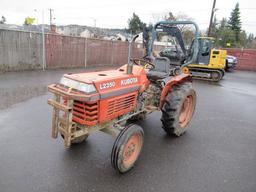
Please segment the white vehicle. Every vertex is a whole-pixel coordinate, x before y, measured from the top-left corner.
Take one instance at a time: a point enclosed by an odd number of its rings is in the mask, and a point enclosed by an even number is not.
[[[226,58],[226,63],[225,70],[228,71],[231,69],[234,69],[236,66],[238,62],[237,63],[237,58],[231,55],[227,55]]]

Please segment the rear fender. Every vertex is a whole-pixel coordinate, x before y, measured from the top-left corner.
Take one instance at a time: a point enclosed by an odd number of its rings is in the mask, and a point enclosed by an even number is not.
[[[168,81],[167,82],[164,86],[161,93],[160,102],[159,108],[161,109],[162,108],[165,101],[165,99],[168,93],[172,88],[175,85],[185,82],[192,82],[192,80],[191,75],[187,74],[180,74],[182,75],[178,75],[172,78]]]

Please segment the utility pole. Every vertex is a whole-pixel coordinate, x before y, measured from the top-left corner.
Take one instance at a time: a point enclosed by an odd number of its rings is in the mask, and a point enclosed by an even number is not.
[[[44,72],[46,67],[45,52],[45,38],[44,23],[44,10],[42,10],[42,25],[41,23],[42,27],[42,46],[43,46],[42,50],[43,48],[42,52],[43,51],[42,55],[43,65],[43,70]]]
[[[93,17],[89,18],[93,20],[93,27],[96,28],[97,19]]]
[[[38,9],[34,9],[34,11],[36,14],[37,28],[39,24],[38,14],[39,14],[37,10]]]
[[[53,9],[50,8],[49,10],[50,14],[50,25],[52,25],[52,21],[53,19],[52,15]]]
[[[93,18],[94,22],[94,26],[96,29],[96,25],[97,19],[96,18]]]
[[[212,8],[210,22],[208,32],[208,36],[212,35],[211,34],[212,26],[213,18],[215,10],[216,0],[214,0],[213,3],[213,7]]]

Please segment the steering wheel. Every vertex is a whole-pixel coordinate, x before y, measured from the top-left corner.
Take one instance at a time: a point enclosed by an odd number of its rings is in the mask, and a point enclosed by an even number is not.
[[[133,61],[134,64],[142,67],[145,69],[150,69],[151,70],[155,68],[155,65],[152,63],[144,59],[138,58],[132,58],[131,61]]]

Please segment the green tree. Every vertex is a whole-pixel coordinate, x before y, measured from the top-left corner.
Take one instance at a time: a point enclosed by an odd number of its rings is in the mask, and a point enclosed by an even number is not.
[[[219,25],[218,23],[216,26],[216,30],[214,31],[213,29],[213,35],[216,39],[216,43],[218,46],[227,47],[245,47],[249,44],[248,42],[248,38],[246,32],[242,30],[241,25],[240,15],[239,4],[237,3],[235,7],[232,11],[229,20],[225,19],[227,18],[222,18]]]
[[[248,41],[253,41],[255,39],[254,34],[250,33],[248,36]]]
[[[236,44],[236,40],[234,31],[227,27],[221,25],[218,29],[217,27],[216,33],[214,35],[215,39],[216,37],[216,42],[217,46],[224,47],[234,47]]]
[[[128,29],[132,34],[136,34],[143,31],[143,28],[147,25],[141,21],[139,17],[139,16],[134,13],[133,12],[133,16],[128,20]]]
[[[35,19],[35,18],[30,17],[26,17],[24,21],[24,25],[32,25],[34,23]]]
[[[0,22],[0,24],[5,24],[6,22],[6,18],[3,16],[2,15]]]
[[[246,32],[244,30],[240,32],[239,36],[239,40],[236,45],[236,47],[246,47],[248,43],[248,40]]]
[[[233,10],[232,9],[231,15],[229,19],[228,24],[232,31],[233,30],[235,33],[236,37],[236,41],[239,41],[240,34],[241,30],[241,26],[240,11],[239,4],[238,2]]]
[[[248,36],[247,41],[247,48],[256,49],[256,38],[251,32]]]
[[[223,29],[227,27],[228,26],[227,19],[226,18],[222,18],[221,22],[220,20],[220,25],[219,29]]]

